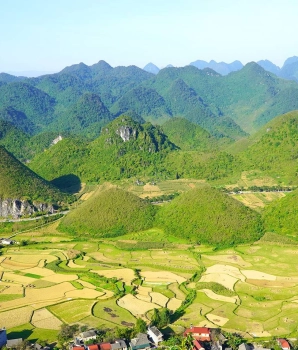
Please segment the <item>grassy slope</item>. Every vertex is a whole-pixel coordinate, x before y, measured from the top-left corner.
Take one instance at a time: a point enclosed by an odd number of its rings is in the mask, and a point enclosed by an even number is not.
[[[276,200],[265,208],[263,216],[264,218],[264,224],[266,231],[273,232],[280,234],[287,235],[292,235],[297,237],[298,233],[298,190],[296,190],[284,197],[278,200]]]
[[[292,182],[297,184],[296,175],[296,164],[298,156],[298,111],[294,111],[280,116],[270,122],[251,139],[251,145],[240,154],[241,158],[245,159],[250,169],[258,169],[283,180],[289,184]]]
[[[2,147],[0,147],[0,198],[21,198],[25,197],[34,200],[44,201],[46,202],[67,201],[68,197],[46,181],[37,175],[21,163]]]
[[[62,221],[59,227],[62,231],[73,233],[84,234],[98,236],[115,236],[146,229],[152,227],[156,208],[143,200],[132,194],[116,188],[98,192],[85,202],[66,216]]]
[[[161,208],[159,212],[157,221],[160,226],[164,228],[167,233],[179,236],[183,235],[193,241],[219,245],[227,245],[244,242],[254,241],[262,235],[262,226],[259,214],[255,212],[223,193],[214,189],[206,187],[204,188],[190,191],[181,195],[169,204]]]
[[[183,150],[189,151],[190,150],[195,150],[205,152],[209,152],[216,149],[221,145],[225,144],[229,144],[231,140],[227,138],[218,139],[214,137],[207,131],[198,125],[190,122],[186,119],[182,118],[173,118],[166,122],[162,126],[163,130],[170,140]]]

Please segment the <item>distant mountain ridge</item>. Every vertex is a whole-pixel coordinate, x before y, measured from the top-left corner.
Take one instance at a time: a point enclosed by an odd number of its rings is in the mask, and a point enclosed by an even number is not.
[[[208,62],[201,60],[196,60],[198,61],[191,62],[190,65],[194,66],[200,69],[209,68],[213,69],[213,70],[222,75],[226,75],[234,71],[241,70],[239,69],[243,68],[243,64],[239,61],[235,61],[229,64],[224,62],[219,62],[219,63],[213,60],[211,60],[208,64]]]

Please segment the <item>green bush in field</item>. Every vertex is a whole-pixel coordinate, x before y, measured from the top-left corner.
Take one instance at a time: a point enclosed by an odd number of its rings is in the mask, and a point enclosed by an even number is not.
[[[164,229],[166,233],[177,236],[186,238],[194,242],[221,246],[226,246],[241,243],[254,241],[260,238],[264,232],[260,215],[244,205],[218,190],[207,187],[202,188],[189,191],[176,198],[169,204],[161,208],[157,216],[157,225]]]
[[[119,236],[129,232],[133,232],[147,229],[152,227],[156,211],[156,207],[132,194],[116,188],[98,192],[87,201],[82,204],[67,215],[60,223],[59,228],[61,231],[76,234],[89,234],[94,236],[103,237]]]

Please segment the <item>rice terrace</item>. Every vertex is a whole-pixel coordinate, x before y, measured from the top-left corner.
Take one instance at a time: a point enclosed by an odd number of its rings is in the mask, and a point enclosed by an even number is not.
[[[36,230],[32,229],[17,235],[18,241],[30,241],[28,245],[16,245],[5,247],[0,258],[0,318],[10,334],[28,334],[30,338],[55,340],[62,323],[77,323],[91,327],[113,328],[134,326],[137,317],[149,322],[153,308],[167,307],[174,314],[182,311],[170,327],[177,333],[190,324],[218,328],[231,332],[237,332],[247,338],[289,335],[297,335],[298,317],[298,254],[294,243],[285,239],[281,242],[274,243],[274,234],[266,234],[256,243],[242,244],[235,247],[217,250],[206,244],[191,244],[185,239],[167,235],[160,229],[154,228],[114,238],[97,239],[90,237],[86,239],[57,231],[58,220]],[[186,302],[191,295],[191,302]]]

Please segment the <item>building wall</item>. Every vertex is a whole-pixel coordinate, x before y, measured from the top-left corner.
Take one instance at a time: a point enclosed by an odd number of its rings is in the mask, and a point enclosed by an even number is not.
[[[4,329],[2,330],[0,330],[0,347],[4,346],[7,342],[7,337],[6,330]]]

